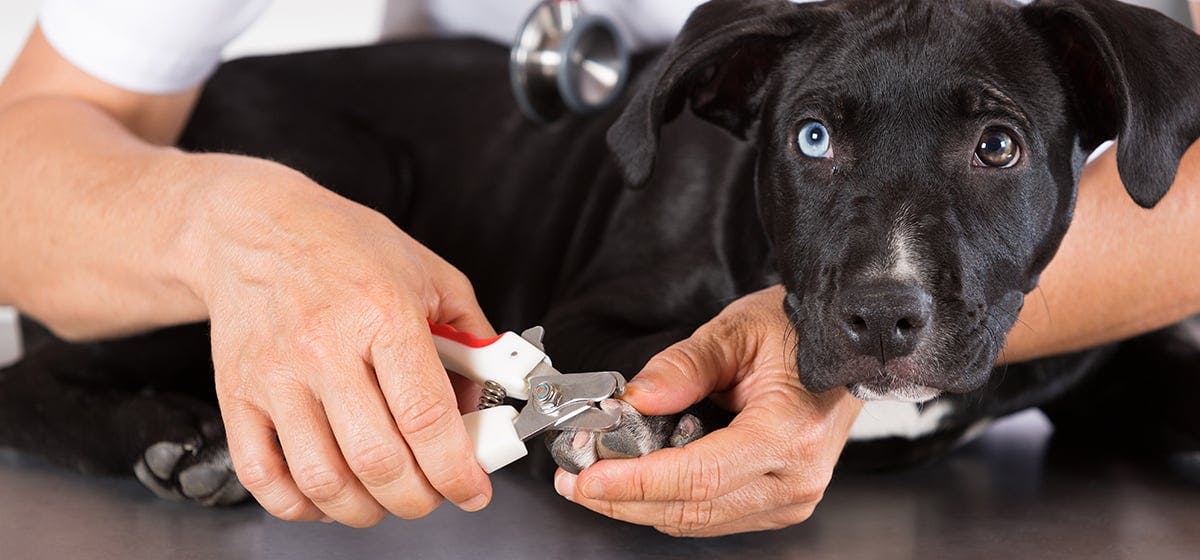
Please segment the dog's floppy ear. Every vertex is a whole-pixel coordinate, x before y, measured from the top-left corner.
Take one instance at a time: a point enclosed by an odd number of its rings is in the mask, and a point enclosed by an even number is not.
[[[1065,86],[1073,101],[1081,127],[1080,145],[1089,151],[1107,139],[1118,139],[1118,165],[1121,179],[1134,201],[1146,208],[1152,207],[1164,196],[1174,180],[1181,157],[1200,134],[1200,37],[1155,11],[1112,0],[1041,0],[1023,8],[1022,15],[1047,41],[1065,76]]]
[[[650,72],[649,81],[641,84],[621,115],[608,132],[607,141],[627,181],[635,187],[646,183],[653,169],[661,125],[677,116],[688,99],[696,114],[743,138],[757,115],[768,67],[777,59],[788,39],[805,33],[811,22],[810,13],[817,10],[817,6],[796,4],[788,0],[713,0],[700,6],[692,13],[680,34]]]

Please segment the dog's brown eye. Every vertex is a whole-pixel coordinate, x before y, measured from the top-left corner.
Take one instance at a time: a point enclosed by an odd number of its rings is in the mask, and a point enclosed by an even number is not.
[[[981,166],[1000,168],[1010,167],[1018,161],[1020,154],[1020,149],[1013,137],[1008,131],[1001,129],[988,129],[981,137],[975,151],[975,162],[977,166]]]

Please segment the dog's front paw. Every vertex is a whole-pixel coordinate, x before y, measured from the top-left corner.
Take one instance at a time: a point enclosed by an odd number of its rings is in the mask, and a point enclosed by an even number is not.
[[[630,405],[621,400],[609,399],[599,404],[603,410],[620,410],[621,418],[620,425],[613,431],[601,433],[581,431],[563,431],[547,440],[547,444],[556,463],[566,471],[576,474],[600,459],[629,458],[641,456],[665,447],[681,447],[703,435],[703,427],[698,418],[689,414],[678,416],[643,416]]]
[[[137,478],[148,488],[162,498],[179,501],[191,501],[207,506],[221,506],[238,504],[250,496],[240,483],[234,471],[223,431],[218,421],[205,423],[201,428],[200,434],[185,441],[161,441],[153,444],[145,450],[134,468]]]

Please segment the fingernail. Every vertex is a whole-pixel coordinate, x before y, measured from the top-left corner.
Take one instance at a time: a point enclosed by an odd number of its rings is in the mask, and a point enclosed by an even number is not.
[[[320,521],[323,523],[330,524],[336,522],[332,518],[328,516],[324,516]]]
[[[574,501],[573,499],[577,476],[565,472],[561,472],[555,478],[555,488],[558,493],[569,501]]]
[[[626,383],[626,391],[629,391],[645,393],[654,393],[657,388],[653,382],[636,376],[635,378]]]
[[[589,499],[598,499],[602,497],[604,491],[603,484],[600,480],[593,478],[582,487],[582,494]]]
[[[483,494],[479,494],[473,498],[459,505],[460,509],[469,512],[475,512],[481,510],[488,505],[489,499],[487,495]]]

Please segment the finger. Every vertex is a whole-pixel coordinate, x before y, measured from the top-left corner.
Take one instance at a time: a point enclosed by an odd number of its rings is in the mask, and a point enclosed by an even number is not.
[[[381,339],[371,348],[371,355],[379,385],[398,428],[415,457],[427,480],[440,494],[463,509],[473,511],[483,508],[490,500],[491,484],[474,456],[473,448],[458,410],[457,403],[448,377],[438,357],[424,317],[410,320],[404,329],[394,329],[395,338]]]
[[[783,336],[790,328],[781,306],[784,292],[779,285],[746,296],[730,304],[715,318],[700,328],[690,337],[655,356],[627,386],[627,395],[622,397],[645,415],[660,415],[677,413],[714,392],[726,391],[744,378],[769,365],[783,373],[788,371],[783,359],[792,356],[783,343]],[[764,355],[775,358],[776,364],[757,364]]]
[[[481,337],[488,337],[496,334],[494,328],[487,319],[478,301],[472,284],[463,273],[431,252],[427,253],[434,260],[430,266],[435,271],[431,278],[436,294],[436,303],[432,308],[427,310],[427,315],[435,321],[448,324],[462,331]]]
[[[714,537],[751,532],[777,530],[786,528],[803,522],[810,518],[817,503],[803,503],[785,506],[752,514],[724,523],[688,530],[678,527],[662,525],[654,526],[656,530],[672,536],[681,537]]]
[[[644,415],[665,415],[677,413],[698,402],[713,392],[727,387],[736,373],[738,362],[735,355],[713,333],[718,330],[705,326],[687,339],[675,344],[653,357],[642,370],[626,386],[626,391],[622,398]]]
[[[745,422],[738,423],[736,418],[734,424],[706,435],[682,448],[665,448],[638,458],[600,461],[580,473],[575,490],[575,498],[612,501],[675,501],[700,502],[712,500],[731,492],[781,467],[764,446],[765,438]]]
[[[754,482],[713,500],[697,501],[617,501],[595,500],[584,498],[572,501],[595,512],[619,520],[642,525],[669,528],[688,534],[736,522],[754,514],[770,511],[795,504],[797,499],[779,478],[768,475],[757,478]]]
[[[281,391],[274,394],[273,410],[280,443],[293,479],[300,491],[329,517],[341,523],[354,527],[369,527],[381,520],[387,514],[351,472],[341,454],[320,404],[308,392],[288,395]]]
[[[737,489],[767,473],[780,472],[787,468],[789,437],[802,433],[797,425],[803,418],[798,410],[800,404],[793,392],[777,387],[786,384],[781,380],[774,386],[764,385],[764,391],[741,411],[727,427],[710,433],[680,448],[667,448],[633,459],[600,461],[581,472],[578,487],[581,496],[594,499],[625,501],[707,501]]]
[[[289,521],[315,521],[324,517],[324,513],[311,502],[299,489],[292,478],[277,442],[274,428],[266,415],[259,410],[248,407],[223,407],[222,416],[224,420],[228,446],[235,471],[241,484],[249,491],[266,511],[277,518]]]
[[[324,377],[333,381],[330,387],[323,387],[320,395],[335,438],[350,469],[375,500],[393,514],[406,519],[414,519],[426,516],[438,507],[443,500],[425,478],[394,422],[372,371],[366,363],[360,361],[357,365],[346,367],[347,375]]]

